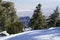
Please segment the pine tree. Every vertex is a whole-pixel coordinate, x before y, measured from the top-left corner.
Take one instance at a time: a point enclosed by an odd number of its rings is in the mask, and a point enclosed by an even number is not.
[[[56,27],[56,23],[58,19],[59,15],[59,11],[57,6],[56,10],[54,10],[54,13],[50,15],[49,21],[48,22],[48,26],[51,27]]]
[[[2,1],[3,0],[0,0],[0,5]]]
[[[60,27],[60,18],[56,23],[56,27]]]
[[[15,8],[14,7],[14,3],[13,2],[9,2],[3,1],[0,5],[0,27],[2,27],[2,30],[6,30],[9,34],[20,33],[18,32],[23,32],[23,27],[24,29],[23,25],[24,26],[21,22],[20,23],[16,14]]]
[[[46,25],[45,20],[42,14],[41,9],[41,4],[38,4],[38,5],[34,11],[34,13],[30,21],[29,26],[30,27],[33,29],[41,29],[45,28]]]

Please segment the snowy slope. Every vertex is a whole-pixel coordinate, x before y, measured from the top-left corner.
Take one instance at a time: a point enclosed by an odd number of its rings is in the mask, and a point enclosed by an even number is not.
[[[29,31],[21,33],[16,34],[2,38],[0,38],[0,40],[60,40],[60,27],[55,27],[57,28],[52,28],[44,30],[37,30]]]

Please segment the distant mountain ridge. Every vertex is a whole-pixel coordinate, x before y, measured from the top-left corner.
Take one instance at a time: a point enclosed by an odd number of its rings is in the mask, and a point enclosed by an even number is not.
[[[23,17],[27,16],[32,17],[33,13],[33,11],[23,11],[21,12],[17,12],[17,16],[19,17]],[[48,16],[54,12],[52,12],[45,11],[41,13],[43,13],[43,15]]]
[[[29,27],[28,26],[30,19],[30,17],[28,16],[24,16],[26,17],[20,17],[19,20],[24,23],[25,27]]]

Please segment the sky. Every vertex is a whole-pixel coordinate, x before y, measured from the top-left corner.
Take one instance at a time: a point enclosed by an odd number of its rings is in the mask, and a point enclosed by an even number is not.
[[[54,9],[58,6],[60,7],[60,0],[3,0],[6,1],[10,1],[15,3],[15,7],[17,11],[17,15],[19,16],[23,15],[21,16],[31,16],[32,14],[33,9],[34,11],[35,9],[35,7],[40,3],[42,5],[41,9],[44,15],[46,15],[46,16],[52,13]],[[26,13],[24,14],[25,11],[28,12],[26,11],[30,12],[31,12],[31,13]]]

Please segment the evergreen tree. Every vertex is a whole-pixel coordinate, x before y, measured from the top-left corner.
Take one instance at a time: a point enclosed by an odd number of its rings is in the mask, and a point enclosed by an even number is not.
[[[54,13],[50,15],[48,23],[49,28],[50,27],[56,27],[56,24],[59,16],[58,7],[57,7],[55,11],[54,9]]]
[[[25,31],[23,30],[24,26],[21,22],[20,22],[15,22],[11,24],[12,26],[7,28],[7,32],[10,34],[14,34],[17,33]]]
[[[29,26],[30,27],[35,30],[40,29],[46,28],[45,27],[46,25],[45,20],[42,14],[41,9],[41,4],[38,4],[38,5],[34,11],[34,13],[30,21]]]
[[[10,2],[2,1],[0,5],[0,27],[3,27],[1,28],[3,29],[0,28],[2,30],[6,30],[9,34],[15,34],[13,33],[23,32],[23,28],[24,24],[23,26],[21,22],[20,23],[16,14],[16,12],[14,7],[14,3]]]
[[[0,0],[0,5],[2,1],[3,0]]]
[[[56,27],[60,27],[60,20],[58,20],[56,24]]]

